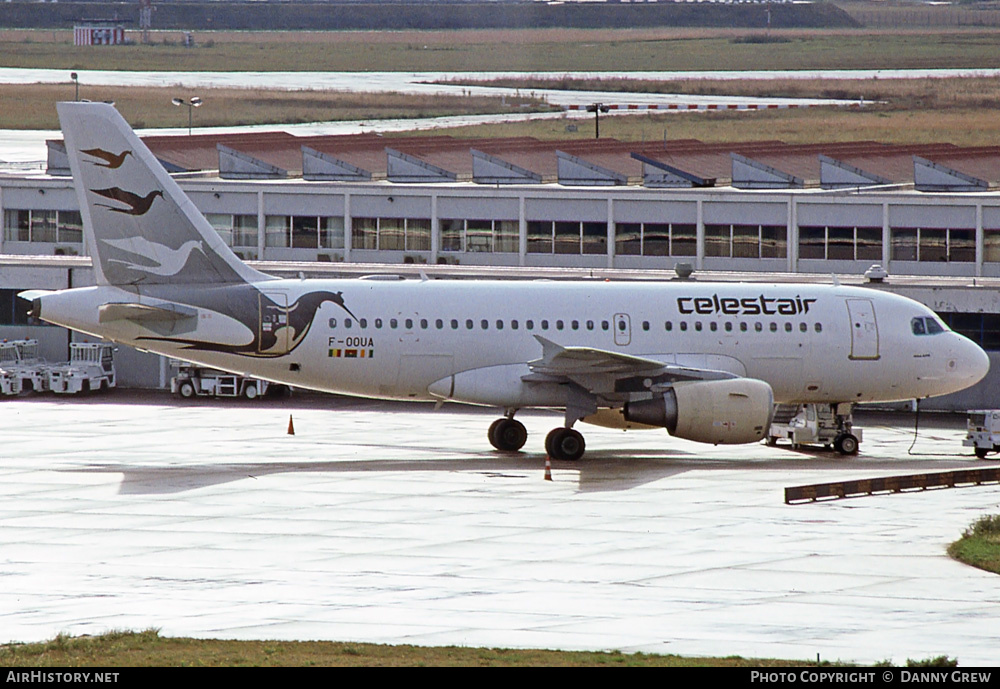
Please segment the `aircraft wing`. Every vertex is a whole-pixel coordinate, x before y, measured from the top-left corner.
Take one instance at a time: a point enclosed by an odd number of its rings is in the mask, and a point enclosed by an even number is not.
[[[544,350],[541,358],[527,363],[532,373],[522,379],[528,382],[572,382],[591,393],[600,395],[663,390],[678,382],[684,381],[733,379],[739,377],[729,372],[680,366],[648,358],[635,356],[589,347],[563,347],[543,337],[535,335]]]

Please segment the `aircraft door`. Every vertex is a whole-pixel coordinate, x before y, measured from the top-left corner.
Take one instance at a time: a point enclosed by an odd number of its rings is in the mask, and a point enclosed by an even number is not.
[[[851,335],[851,359],[874,360],[880,358],[878,328],[873,304],[870,299],[846,299],[850,319]]]
[[[628,314],[620,313],[616,313],[613,318],[614,338],[615,344],[619,346],[628,346],[631,341],[631,331],[630,318]]]
[[[288,300],[287,292],[259,292],[259,326],[257,348],[259,354],[279,355],[286,354],[289,350],[289,344],[291,340],[289,329]]]

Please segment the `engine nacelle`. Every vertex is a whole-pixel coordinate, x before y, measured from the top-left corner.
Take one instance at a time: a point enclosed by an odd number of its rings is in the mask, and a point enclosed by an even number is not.
[[[773,391],[766,382],[747,378],[677,383],[660,397],[649,400],[628,403],[623,410],[625,420],[646,425],[665,427],[672,436],[713,444],[739,444],[760,441],[768,430],[773,414]]]

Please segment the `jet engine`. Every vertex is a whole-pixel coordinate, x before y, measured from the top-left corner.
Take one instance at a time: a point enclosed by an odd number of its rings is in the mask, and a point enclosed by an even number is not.
[[[625,419],[630,422],[666,428],[671,435],[685,439],[714,444],[736,444],[756,442],[765,436],[773,416],[773,395],[771,387],[764,381],[746,378],[677,383],[661,395],[652,399],[627,403],[622,411]]]

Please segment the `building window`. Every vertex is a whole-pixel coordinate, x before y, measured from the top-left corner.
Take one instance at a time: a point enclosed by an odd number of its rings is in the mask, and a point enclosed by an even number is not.
[[[67,243],[82,244],[82,220],[79,211],[33,210],[7,209],[4,213],[4,240],[9,241],[49,243]]]
[[[777,225],[707,224],[705,228],[705,256],[740,258],[785,258],[787,254],[787,233],[785,227]]]
[[[731,256],[731,226],[727,225],[709,224],[705,224],[705,244],[704,255],[707,257],[725,257],[727,258]]]
[[[553,241],[554,223],[550,222],[534,221],[527,222],[527,253],[545,253],[549,254],[553,253]]]
[[[882,260],[882,229],[877,227],[800,226],[799,231],[799,259],[840,260]]]
[[[519,222],[510,220],[444,219],[440,221],[441,231],[441,251],[458,252],[462,251],[484,253],[492,252],[499,253],[517,253],[519,248]]]
[[[1000,314],[988,313],[937,313],[936,315],[951,329],[967,337],[988,351],[1000,351]]]
[[[378,236],[377,232],[378,222],[376,218],[352,218],[352,248],[363,250],[374,250],[378,248]]]
[[[616,223],[615,228],[615,250],[617,255],[676,256],[695,256],[697,249],[697,238],[696,225],[681,223]]]
[[[892,260],[928,262],[975,262],[975,229],[907,228],[891,228]]]
[[[322,249],[344,249],[344,219],[340,217],[307,216],[303,215],[290,216],[268,215],[265,219],[265,246],[283,248]],[[246,249],[257,249],[257,216],[247,214],[231,216],[216,214],[206,216],[230,247]],[[242,250],[241,254],[250,253]]]
[[[206,218],[227,245],[243,258],[248,259],[257,259],[257,240],[258,236],[257,215],[206,214]]]

